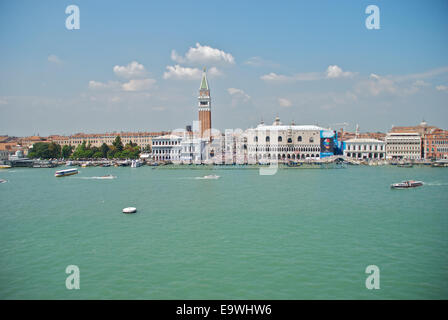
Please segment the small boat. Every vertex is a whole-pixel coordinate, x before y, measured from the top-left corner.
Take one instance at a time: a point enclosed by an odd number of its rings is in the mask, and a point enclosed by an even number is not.
[[[121,211],[124,213],[129,214],[134,213],[138,210],[134,207],[129,207],[125,208]]]
[[[391,185],[391,188],[396,189],[402,189],[418,187],[423,185],[423,182],[421,181],[407,180],[409,181],[404,181],[400,183],[396,183]]]
[[[131,168],[136,168],[142,166],[142,163],[138,160],[132,160],[131,164]]]
[[[67,176],[71,175],[78,174],[78,169],[74,168],[75,169],[68,169],[56,171],[55,176],[56,177],[60,177]]]
[[[397,167],[410,168],[414,167],[413,166],[413,164],[411,163],[401,163],[397,165]]]
[[[12,166],[8,165],[1,164],[0,167],[0,169],[7,169],[12,168],[10,167]]]
[[[207,175],[202,178],[204,179],[218,179],[221,177],[217,175]]]
[[[8,180],[2,179],[0,179],[0,183],[6,183],[7,181]]]

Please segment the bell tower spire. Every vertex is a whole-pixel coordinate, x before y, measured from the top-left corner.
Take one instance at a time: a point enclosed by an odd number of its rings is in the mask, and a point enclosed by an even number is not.
[[[206,74],[206,69],[204,66],[203,70],[201,82],[199,90],[198,103],[199,114],[200,130],[200,134],[202,138],[206,138],[211,140],[211,102],[210,91],[208,82]]]

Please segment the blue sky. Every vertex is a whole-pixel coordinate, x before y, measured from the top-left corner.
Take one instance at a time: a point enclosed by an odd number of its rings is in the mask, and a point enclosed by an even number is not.
[[[448,129],[448,21],[448,1],[154,1],[20,1],[4,0],[0,5],[0,134],[19,135],[39,135],[130,130],[135,131],[154,131],[181,128],[197,119],[197,93],[201,68],[207,65],[212,97],[212,124],[215,129],[246,128],[257,125],[262,117],[268,123],[278,114],[284,123],[319,124],[326,127],[346,121],[351,131],[358,123],[362,131],[387,131],[393,125],[415,125],[424,118],[428,123]],[[366,7],[372,3],[380,8],[380,30],[369,30],[365,27]],[[72,3],[80,7],[80,30],[67,30],[65,8]]]

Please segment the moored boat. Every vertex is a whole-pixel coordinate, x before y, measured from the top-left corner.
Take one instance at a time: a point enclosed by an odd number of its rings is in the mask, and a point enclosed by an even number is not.
[[[78,169],[74,168],[72,169],[68,169],[56,171],[55,176],[56,177],[60,177],[67,176],[71,175],[78,174]]]
[[[421,181],[407,180],[409,181],[404,181],[400,183],[396,183],[391,185],[391,188],[396,189],[404,189],[418,187],[423,185],[423,182]]]
[[[413,167],[413,164],[411,163],[401,163],[396,166],[398,167],[409,168]]]
[[[11,165],[0,164],[0,169],[7,169],[11,168]]]
[[[124,213],[129,214],[134,213],[138,210],[134,207],[129,207],[125,208],[121,211]]]

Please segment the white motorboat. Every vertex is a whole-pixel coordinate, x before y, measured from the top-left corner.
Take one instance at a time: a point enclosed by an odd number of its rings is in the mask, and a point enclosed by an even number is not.
[[[138,210],[134,207],[129,207],[125,208],[121,211],[124,213],[129,214],[134,213]]]
[[[218,179],[221,177],[217,175],[207,175],[201,178],[204,179]]]
[[[404,189],[418,187],[423,185],[423,182],[421,181],[407,180],[409,181],[404,181],[400,183],[396,183],[391,185],[391,188],[396,189]]]
[[[8,180],[2,179],[0,179],[0,183],[6,183],[7,181]]]

